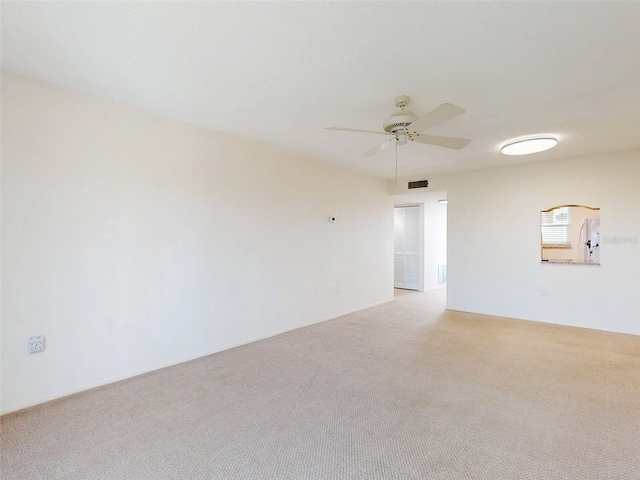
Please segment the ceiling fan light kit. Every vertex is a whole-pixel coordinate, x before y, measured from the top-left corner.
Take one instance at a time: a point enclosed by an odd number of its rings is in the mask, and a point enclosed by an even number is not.
[[[554,147],[558,144],[558,140],[554,137],[549,135],[536,135],[538,136],[523,137],[510,140],[500,148],[501,153],[505,155],[525,155],[542,152],[550,149]]]

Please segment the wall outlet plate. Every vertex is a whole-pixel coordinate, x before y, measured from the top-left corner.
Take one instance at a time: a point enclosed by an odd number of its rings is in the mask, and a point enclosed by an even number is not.
[[[28,350],[29,354],[41,352],[44,350],[44,336],[34,336],[29,338],[28,343]]]

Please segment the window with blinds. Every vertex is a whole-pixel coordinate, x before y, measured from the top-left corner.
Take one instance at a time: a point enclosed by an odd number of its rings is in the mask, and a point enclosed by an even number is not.
[[[571,223],[571,212],[570,207],[562,207],[546,212],[541,212],[541,225],[542,247],[571,247],[570,239]]]

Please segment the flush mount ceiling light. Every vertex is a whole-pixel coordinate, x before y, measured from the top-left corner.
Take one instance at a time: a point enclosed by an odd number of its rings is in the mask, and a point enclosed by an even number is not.
[[[516,139],[511,140],[500,149],[501,153],[507,155],[524,155],[536,153],[551,149],[557,145],[558,141],[557,139],[551,136],[537,136],[533,137],[529,137]]]

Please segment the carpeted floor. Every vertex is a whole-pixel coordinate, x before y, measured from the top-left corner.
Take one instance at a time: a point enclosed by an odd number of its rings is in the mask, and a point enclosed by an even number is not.
[[[2,479],[446,479],[637,480],[640,476],[640,337],[443,311],[443,289],[424,293],[398,291],[395,302],[11,414],[2,417]]]

